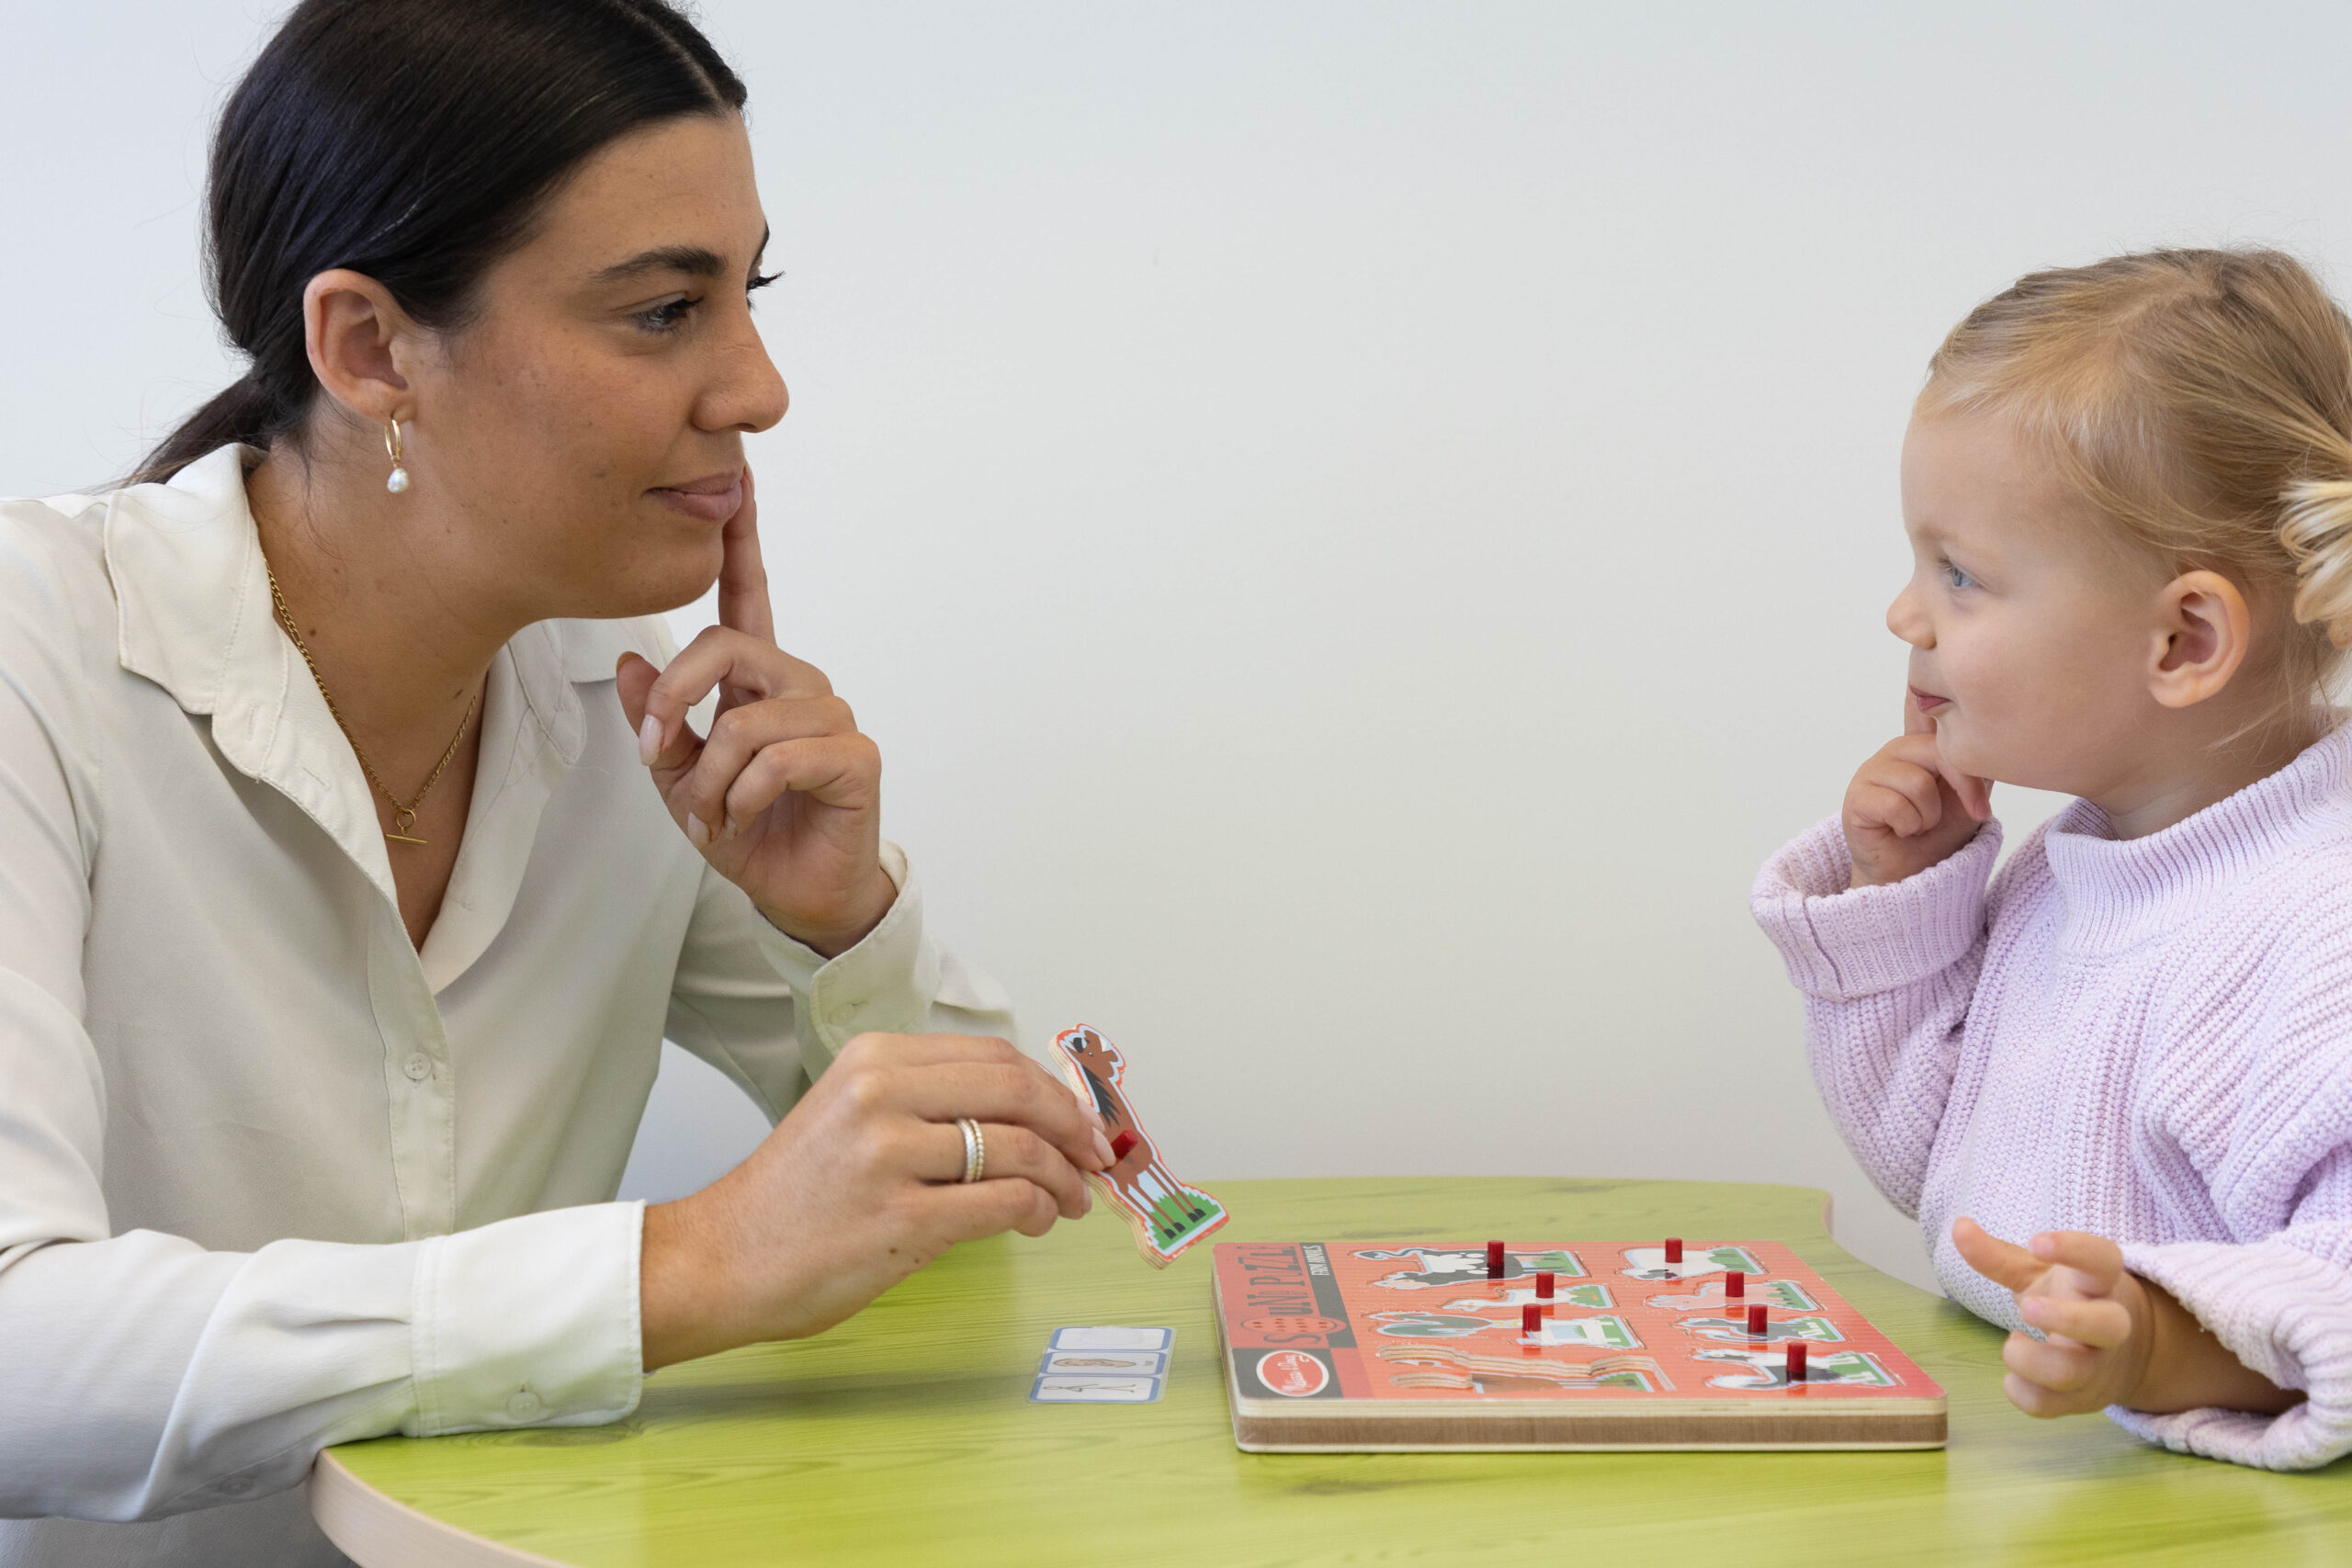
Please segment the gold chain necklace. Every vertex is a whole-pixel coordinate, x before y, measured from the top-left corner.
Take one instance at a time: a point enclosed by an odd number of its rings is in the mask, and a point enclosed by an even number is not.
[[[457,755],[481,694],[478,687],[453,739],[435,768],[410,802],[403,804],[388,787],[370,764],[326,687],[311,653],[299,632],[273,570],[264,562],[277,614],[282,626],[304,660],[333,717],[347,739],[368,782],[395,807],[394,830],[387,830],[383,836],[390,841],[424,845],[427,840],[411,835],[422,803]]]

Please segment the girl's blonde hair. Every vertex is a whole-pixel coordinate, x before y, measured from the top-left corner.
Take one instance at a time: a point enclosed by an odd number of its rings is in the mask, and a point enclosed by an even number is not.
[[[1920,417],[1981,412],[2007,417],[2122,534],[2177,570],[2212,569],[2236,583],[2276,645],[2272,671],[2279,690],[2274,717],[2292,723],[2321,695],[2352,635],[2352,321],[2302,264],[2275,250],[2161,250],[2030,275],[1971,311],[1936,351],[1916,411]]]

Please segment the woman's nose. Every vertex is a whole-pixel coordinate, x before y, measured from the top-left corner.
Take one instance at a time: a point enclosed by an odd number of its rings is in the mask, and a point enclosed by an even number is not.
[[[748,432],[764,431],[781,421],[789,406],[788,389],[755,330],[747,324],[741,338],[722,351],[719,372],[705,397],[697,423],[711,430],[740,429]]]

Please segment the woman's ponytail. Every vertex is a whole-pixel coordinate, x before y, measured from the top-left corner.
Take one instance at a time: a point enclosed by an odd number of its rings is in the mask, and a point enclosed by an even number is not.
[[[222,446],[236,443],[266,447],[277,431],[274,428],[283,418],[254,371],[250,371],[186,418],[139,466],[124,482],[128,484],[164,483],[182,468]]]

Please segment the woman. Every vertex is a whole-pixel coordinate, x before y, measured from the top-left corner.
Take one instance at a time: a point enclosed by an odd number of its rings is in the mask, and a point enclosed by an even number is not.
[[[764,243],[737,77],[662,0],[303,0],[232,97],[209,171],[215,299],[252,370],[170,438],[124,491],[0,506],[0,1516],[67,1516],[0,1524],[0,1561],[266,1563],[339,1561],[292,1491],[321,1446],[377,1434],[610,1421],[630,1411],[647,1369],[834,1324],[956,1241],[1077,1216],[1108,1145],[1069,1094],[1010,1047],[1001,993],[930,942],[904,856],[878,838],[878,755],[820,672],[774,646],[741,439],[786,408],[748,310]],[[650,1209],[612,1201],[665,1033],[727,1072],[780,1121],[752,1158],[704,1193]],[[718,579],[722,623],[671,659],[655,617]],[[707,736],[686,715],[716,693]]]

